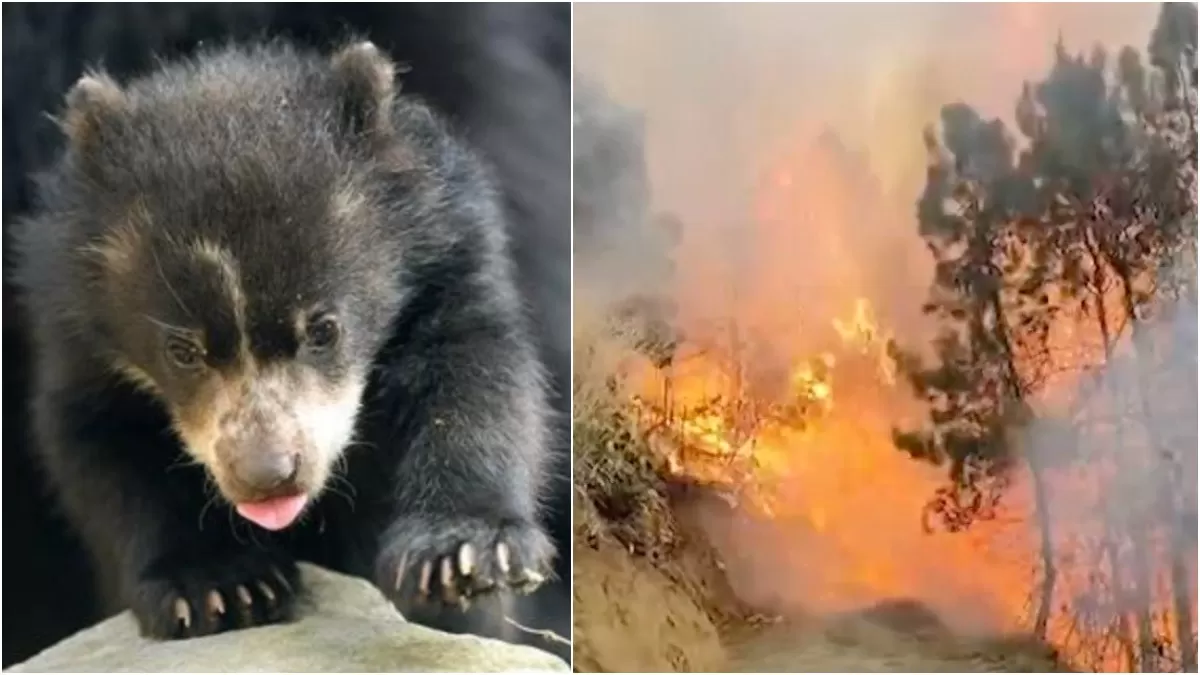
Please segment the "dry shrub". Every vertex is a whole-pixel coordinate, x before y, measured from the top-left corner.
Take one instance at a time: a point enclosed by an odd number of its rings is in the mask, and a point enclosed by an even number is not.
[[[629,404],[632,395],[620,373],[623,361],[636,355],[637,339],[628,324],[610,321],[589,322],[577,301],[574,323],[573,410],[575,572],[574,577],[574,665],[576,672],[704,672],[724,669],[725,659],[718,632],[694,598],[691,587],[678,582],[679,529],[668,498],[665,460],[652,449]]]
[[[621,361],[633,354],[628,336],[610,322],[589,323],[577,314],[574,339],[573,412],[574,485],[576,492],[575,531],[589,542],[607,533],[633,552],[659,561],[669,555],[676,539],[674,521],[665,495],[664,462],[649,446],[628,404],[630,397],[620,373]]]

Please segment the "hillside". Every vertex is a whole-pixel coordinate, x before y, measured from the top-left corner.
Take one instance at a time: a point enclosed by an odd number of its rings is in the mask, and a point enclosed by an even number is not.
[[[750,607],[738,597],[726,574],[726,564],[705,533],[703,520],[721,508],[733,515],[732,499],[718,488],[668,475],[670,470],[617,401],[615,381],[595,376],[611,367],[594,344],[577,341],[575,406],[574,667],[577,672],[840,672],[1042,672],[1063,670],[1048,647],[1019,637],[973,637],[957,633],[926,606],[914,601],[894,599],[838,615],[808,616],[796,609]]]

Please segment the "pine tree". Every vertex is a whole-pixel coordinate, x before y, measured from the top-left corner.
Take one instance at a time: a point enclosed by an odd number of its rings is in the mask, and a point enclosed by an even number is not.
[[[926,364],[912,354],[895,353],[916,394],[930,406],[929,424],[918,430],[896,431],[895,444],[915,457],[948,466],[951,485],[937,494],[930,506],[952,532],[992,515],[1016,462],[1025,461],[1011,444],[1012,430],[1030,422],[1032,412],[1028,400],[1038,385],[1046,335],[1055,310],[1042,288],[1046,269],[1030,252],[1014,223],[1032,208],[1033,184],[1024,167],[1018,165],[1012,142],[1002,122],[985,120],[965,104],[953,104],[942,109],[942,141],[930,130],[925,134],[931,157],[926,187],[918,206],[919,230],[935,259],[935,279],[925,311],[936,318],[943,329],[936,341],[934,364]],[[1035,629],[1040,636],[1045,634],[1056,577],[1049,500],[1042,466],[1033,463],[1028,466],[1034,481],[1035,505],[1040,530],[1043,577]]]
[[[1093,317],[1104,347],[1103,365],[1111,364],[1118,343],[1129,334],[1137,382],[1137,423],[1151,443],[1149,466],[1125,466],[1123,471],[1148,471],[1162,499],[1142,512],[1121,514],[1134,541],[1139,654],[1142,670],[1155,670],[1159,652],[1150,615],[1152,574],[1147,533],[1159,522],[1175,522],[1182,507],[1177,498],[1193,493],[1195,488],[1174,483],[1182,467],[1172,453],[1196,451],[1177,447],[1162,437],[1152,402],[1156,395],[1146,377],[1161,360],[1147,331],[1163,310],[1185,299],[1195,304],[1196,181],[1195,90],[1196,6],[1188,4],[1165,4],[1149,48],[1152,67],[1147,68],[1136,50],[1125,47],[1110,70],[1106,53],[1097,49],[1089,59],[1070,56],[1060,43],[1052,71],[1042,83],[1025,89],[1018,106],[1018,124],[1030,147],[1021,160],[1038,176],[1040,213],[1036,219],[1025,219],[1030,234],[1057,272],[1056,287],[1083,317]],[[1170,555],[1175,593],[1176,637],[1185,669],[1195,669],[1184,544],[1173,540]],[[1118,415],[1114,432],[1117,449],[1130,441],[1122,415],[1128,404],[1120,389],[1104,392]]]

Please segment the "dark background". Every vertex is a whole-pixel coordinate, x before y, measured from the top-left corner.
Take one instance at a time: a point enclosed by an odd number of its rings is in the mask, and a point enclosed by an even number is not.
[[[63,95],[88,65],[101,65],[120,80],[153,68],[155,56],[168,58],[191,52],[198,44],[281,36],[325,50],[350,36],[369,38],[396,59],[414,67],[403,79],[403,91],[419,94],[445,112],[497,168],[517,233],[515,244],[525,286],[538,310],[538,331],[554,376],[562,429],[549,524],[561,550],[556,582],[529,598],[517,613],[523,623],[570,636],[569,375],[570,305],[570,4],[104,4],[3,4],[3,191],[4,260],[10,259],[10,225],[31,207],[30,173],[52,162],[61,136],[46,114],[60,110]],[[29,452],[27,403],[30,353],[23,316],[5,274],[3,288],[3,545],[10,553],[3,561],[3,666],[18,662],[99,619],[86,555],[60,517]],[[524,641],[568,657],[567,648],[530,635]]]

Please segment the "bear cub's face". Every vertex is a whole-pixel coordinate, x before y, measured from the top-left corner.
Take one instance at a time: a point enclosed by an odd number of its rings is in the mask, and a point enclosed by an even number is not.
[[[209,267],[209,277],[195,280],[219,291],[193,321],[148,322],[139,340],[151,350],[137,353],[154,356],[141,368],[130,362],[120,366],[157,389],[170,411],[176,431],[188,453],[205,466],[225,499],[237,506],[242,515],[270,529],[286,526],[299,515],[308,499],[321,491],[342,452],[351,441],[366,375],[363,365],[349,350],[356,336],[347,332],[355,327],[336,310],[337,304],[290,305],[259,313],[248,307],[254,291],[240,284],[233,257],[205,244],[193,246],[193,254]]]
[[[161,79],[122,88],[102,76],[84,77],[71,94],[65,126],[71,143],[72,220],[86,235],[78,247],[111,366],[161,400],[187,453],[205,467],[223,497],[246,518],[268,529],[287,528],[325,487],[342,452],[351,442],[369,369],[399,303],[396,276],[398,255],[381,236],[387,213],[375,203],[369,166],[352,141],[376,130],[366,116],[342,121],[346,109],[384,115],[391,100],[391,66],[373,47],[357,45],[297,76],[235,53],[206,68],[176,71]]]

